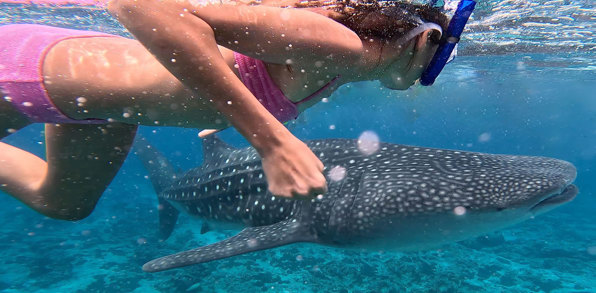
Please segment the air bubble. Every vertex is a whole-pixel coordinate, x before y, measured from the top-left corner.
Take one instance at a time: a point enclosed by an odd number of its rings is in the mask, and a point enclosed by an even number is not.
[[[333,181],[339,181],[343,180],[346,176],[346,172],[347,173],[345,168],[341,166],[335,166],[330,170],[328,174],[329,178]]]
[[[360,136],[358,139],[357,144],[358,142],[358,148],[361,153],[366,156],[371,155],[377,152],[379,148],[380,143],[378,135],[375,132],[371,131],[364,131]]]
[[[453,210],[456,215],[461,216],[465,214],[466,212],[466,208],[462,206],[457,206],[459,207],[454,208],[454,210]]]
[[[482,143],[485,143],[491,140],[491,133],[487,132],[484,132],[486,133],[482,133],[478,138],[478,141]]]
[[[257,246],[257,240],[253,238],[247,240],[247,245],[251,248],[253,248]]]

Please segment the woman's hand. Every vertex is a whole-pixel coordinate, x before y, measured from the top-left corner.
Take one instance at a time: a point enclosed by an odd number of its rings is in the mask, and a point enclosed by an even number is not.
[[[326,180],[322,172],[324,168],[322,163],[303,142],[292,136],[291,138],[267,152],[262,154],[262,164],[267,179],[269,191],[276,196],[288,198],[303,199],[309,199],[325,193],[327,190]]]

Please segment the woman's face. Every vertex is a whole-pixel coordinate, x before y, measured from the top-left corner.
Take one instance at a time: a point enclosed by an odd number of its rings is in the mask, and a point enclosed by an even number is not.
[[[437,32],[432,30],[428,30],[422,33],[409,43],[405,49],[399,49],[402,53],[396,58],[389,62],[383,73],[379,79],[382,85],[390,89],[401,90],[407,89],[415,83],[419,79],[423,72],[429,64],[438,46],[428,34]],[[392,54],[389,52],[384,52],[384,54]]]

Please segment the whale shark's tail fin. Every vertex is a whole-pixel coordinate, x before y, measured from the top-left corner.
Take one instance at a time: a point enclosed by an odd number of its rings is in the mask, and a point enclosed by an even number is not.
[[[176,173],[173,167],[167,158],[155,148],[149,144],[145,138],[138,136],[134,146],[134,151],[149,174],[149,177],[156,193],[159,194],[176,179]],[[158,196],[159,229],[160,235],[160,239],[164,240],[168,238],[172,232],[177,220],[179,213],[177,209],[166,200]]]

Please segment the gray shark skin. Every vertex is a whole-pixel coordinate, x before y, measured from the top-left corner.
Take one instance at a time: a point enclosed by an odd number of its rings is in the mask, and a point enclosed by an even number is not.
[[[356,140],[334,139],[308,141],[307,144],[326,166],[328,191],[324,196],[304,201],[273,197],[268,191],[259,156],[253,148],[234,149],[214,137],[205,140],[203,144],[205,159],[203,165],[179,176],[175,176],[166,158],[144,141],[137,141],[137,153],[149,171],[160,202],[160,229],[165,239],[172,232],[179,210],[200,218],[206,223],[228,224],[243,229],[239,234],[216,243],[152,260],[143,266],[143,271],[154,272],[210,261],[298,242],[309,242],[344,248],[363,248],[401,251],[426,249],[476,236],[514,224],[545,212],[572,200],[579,191],[572,183],[577,175],[573,164],[553,158],[489,154],[380,143],[378,151],[369,155],[362,154],[358,149]]]

